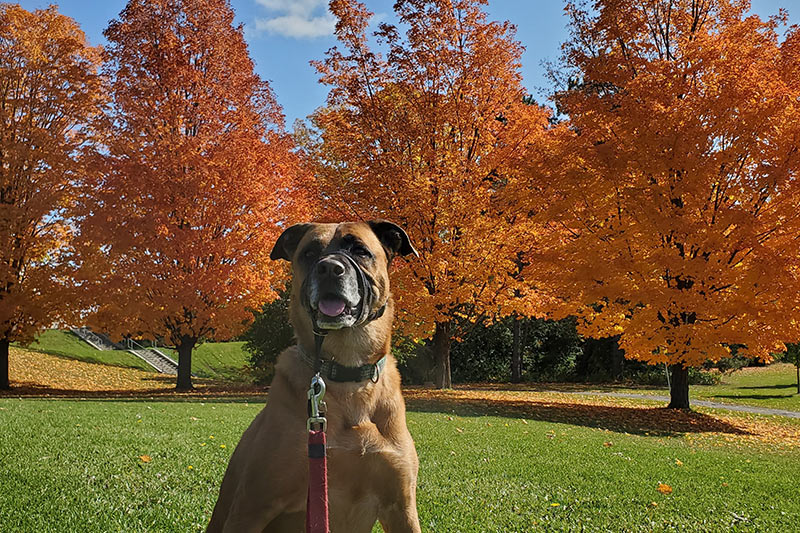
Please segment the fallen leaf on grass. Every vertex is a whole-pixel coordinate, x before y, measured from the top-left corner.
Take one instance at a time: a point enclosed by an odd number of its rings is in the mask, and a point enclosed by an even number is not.
[[[605,447],[609,447],[613,446],[613,443],[609,441],[607,441],[603,443],[604,448]]]
[[[683,466],[683,462],[676,458],[675,460],[675,464],[678,466]]]
[[[657,490],[661,493],[667,495],[667,494],[671,494],[673,491],[672,487],[668,485],[663,483],[659,483],[658,488]]]
[[[147,463],[151,462],[152,458],[148,455],[141,455],[139,457],[142,462]]]

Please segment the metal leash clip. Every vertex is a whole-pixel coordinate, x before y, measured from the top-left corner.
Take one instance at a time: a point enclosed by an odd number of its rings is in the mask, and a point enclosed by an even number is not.
[[[325,415],[326,406],[323,400],[326,390],[326,385],[318,372],[312,379],[310,388],[307,393],[309,404],[309,417],[307,423],[307,430],[311,431],[313,425],[319,425],[322,431],[326,431],[327,425],[327,421]]]

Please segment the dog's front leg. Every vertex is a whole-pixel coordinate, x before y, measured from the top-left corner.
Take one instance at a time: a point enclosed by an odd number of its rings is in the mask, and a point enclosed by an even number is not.
[[[290,494],[276,495],[257,483],[243,484],[238,487],[236,496],[221,531],[223,533],[261,533],[265,531],[301,531],[305,516],[293,511],[304,510],[300,505],[305,503],[305,494]],[[294,522],[294,515],[300,516],[299,528],[287,527],[287,518],[291,518],[288,523]]]
[[[414,492],[413,488],[407,495],[404,501],[399,501],[394,504],[382,507],[379,511],[379,521],[383,529],[387,533],[421,533]]]

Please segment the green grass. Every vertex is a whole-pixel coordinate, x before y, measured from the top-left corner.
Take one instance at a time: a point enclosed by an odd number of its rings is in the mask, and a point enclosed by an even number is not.
[[[244,368],[248,361],[248,353],[243,349],[245,342],[216,342],[202,344],[195,348],[192,357],[192,370],[197,376],[236,381],[247,381],[249,377]],[[177,353],[174,349],[160,348],[165,353],[177,361]]]
[[[800,453],[768,447],[740,447],[722,440],[688,438],[683,435],[623,433],[597,427],[597,420],[578,418],[570,423],[553,422],[547,415],[525,421],[512,416],[481,416],[479,412],[458,409],[458,414],[417,403],[407,415],[420,457],[418,500],[423,531],[443,532],[558,531],[787,531],[796,530],[800,515],[796,475],[800,468]],[[202,531],[209,517],[227,461],[240,436],[261,407],[260,403],[231,402],[14,400],[0,399],[0,514],[3,532],[153,532]],[[675,492],[665,496],[656,490],[659,482],[669,484]],[[146,464],[139,458],[145,454],[153,459]]]
[[[132,368],[153,371],[152,367],[140,359],[124,350],[99,351],[95,349],[70,332],[58,330],[45,330],[28,348],[32,350],[93,363]],[[249,377],[244,368],[248,361],[248,355],[243,347],[245,342],[218,342],[201,344],[194,350],[192,360],[192,371],[199,377],[237,381],[247,381]],[[176,361],[178,352],[169,348],[158,348]]]
[[[795,366],[787,364],[775,364],[764,368],[751,368],[723,375],[721,384],[713,386],[700,386],[690,387],[690,392],[695,398],[708,400],[800,411],[800,394],[797,394]]]
[[[74,359],[86,362],[153,371],[152,367],[137,357],[124,350],[111,350],[105,351],[97,350],[70,332],[59,330],[46,330],[27,348],[31,350]]]
[[[722,375],[721,383],[717,385],[690,385],[690,399],[702,400],[796,411],[800,411],[800,394],[797,394],[795,366],[784,363],[779,363],[764,367],[755,367],[747,368]],[[666,388],[659,389],[646,387],[633,389],[599,385],[587,386],[587,390],[615,390],[645,394],[670,395]]]

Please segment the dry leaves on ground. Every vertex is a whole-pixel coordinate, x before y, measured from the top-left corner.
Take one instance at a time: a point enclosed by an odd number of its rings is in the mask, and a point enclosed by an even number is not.
[[[429,411],[437,410],[468,415],[504,416],[571,424],[655,437],[684,436],[692,443],[717,446],[757,444],[790,449],[800,448],[800,425],[778,417],[743,414],[722,414],[668,409],[635,399],[542,392],[497,390],[493,388],[477,389],[459,388],[447,391],[422,388],[407,388],[404,393],[410,409]]]
[[[15,396],[107,396],[156,395],[175,394],[175,376],[160,374],[134,369],[89,363],[23,349],[11,347],[9,357],[9,370],[12,388],[11,394]],[[263,393],[263,389],[226,382],[218,382],[208,379],[194,378],[195,391],[183,394],[222,395]]]

